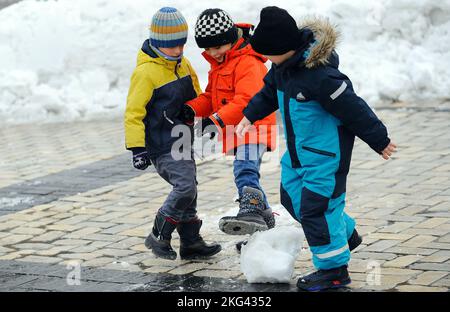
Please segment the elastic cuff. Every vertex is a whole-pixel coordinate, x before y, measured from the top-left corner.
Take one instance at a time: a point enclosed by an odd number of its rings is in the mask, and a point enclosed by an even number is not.
[[[243,114],[251,123],[252,124],[259,119],[255,118],[249,109],[245,108],[243,111]]]
[[[197,115],[197,113],[193,107],[187,103],[184,104],[188,106],[193,110],[193,111],[195,115],[196,117]]]
[[[210,117],[214,117],[212,118],[213,122],[216,121],[217,121],[217,124],[221,127],[219,128],[224,128],[225,126],[224,122],[223,121],[218,114],[219,113],[215,113]]]
[[[391,141],[389,137],[386,137],[383,141],[375,146],[372,147],[377,153],[381,155],[384,149],[388,146]]]
[[[133,147],[128,149],[131,150],[134,156],[135,155],[141,153],[146,152],[146,148],[144,147]]]

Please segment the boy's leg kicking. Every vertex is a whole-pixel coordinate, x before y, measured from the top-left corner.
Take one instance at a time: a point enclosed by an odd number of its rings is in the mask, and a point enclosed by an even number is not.
[[[180,255],[182,259],[187,259],[212,256],[221,250],[221,246],[217,244],[210,245],[206,245],[199,233],[202,221],[197,218],[197,194],[196,165],[194,159],[184,160],[174,160],[169,152],[152,160],[156,170],[161,177],[174,187],[156,215],[153,228],[145,242],[146,247],[150,249],[156,256],[168,259],[175,259],[177,255],[170,245],[173,232],[176,228],[180,236]]]
[[[328,288],[341,287],[351,282],[347,270],[347,265],[350,259],[350,248],[351,240],[355,232],[355,221],[343,211],[345,204],[345,192],[333,199],[333,182],[334,176],[323,177],[320,168],[292,168],[288,152],[283,157],[282,161],[281,188],[281,202],[294,218],[301,223],[312,254],[314,265],[319,271],[299,279],[297,286],[305,290],[320,290]]]
[[[266,230],[275,226],[275,221],[266,197],[259,181],[260,177],[260,167],[263,155],[266,150],[265,145],[247,144],[238,147],[233,165],[234,169],[235,183],[238,191],[239,199],[239,211],[237,216],[231,216],[223,217],[219,223],[219,228],[224,232],[228,234],[235,235],[251,234],[260,230]],[[241,249],[239,244],[238,249]]]

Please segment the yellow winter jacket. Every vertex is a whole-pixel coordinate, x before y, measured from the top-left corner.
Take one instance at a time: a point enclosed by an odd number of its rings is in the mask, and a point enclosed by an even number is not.
[[[138,54],[136,67],[132,75],[126,106],[124,122],[126,148],[131,149],[137,147],[146,147],[152,158],[171,151],[172,143],[179,137],[171,137],[171,129],[182,122],[178,117],[185,102],[195,98],[202,92],[195,72],[188,60],[184,56],[180,62],[167,60],[152,50],[146,40]]]

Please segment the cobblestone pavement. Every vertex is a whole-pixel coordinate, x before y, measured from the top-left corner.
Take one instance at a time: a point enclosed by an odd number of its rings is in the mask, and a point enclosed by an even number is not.
[[[9,126],[0,128],[0,208],[0,291],[295,291],[296,276],[312,270],[311,255],[306,245],[295,265],[295,275],[290,284],[248,284],[240,270],[239,257],[233,246],[240,238],[224,235],[218,228],[218,221],[221,216],[237,212],[231,158],[198,161],[199,199],[199,213],[204,222],[202,233],[206,241],[220,241],[224,250],[208,261],[163,260],[155,258],[142,242],[151,228],[153,216],[167,195],[169,187],[152,169],[143,172],[132,169],[129,152],[124,151],[122,122],[112,121],[60,124]],[[353,281],[349,291],[448,291],[450,286],[450,112],[380,109],[376,111],[387,125],[392,138],[399,146],[399,151],[391,161],[384,161],[359,140],[356,144],[348,184],[347,212],[357,220],[358,229],[364,236],[363,244],[354,252],[349,268]],[[273,209],[281,214],[278,225],[294,224],[279,203],[279,164],[276,156],[285,149],[282,145],[278,153],[266,154],[262,167],[262,183]],[[73,285],[73,276],[81,277],[80,285]],[[179,240],[175,234],[173,244],[178,249]]]

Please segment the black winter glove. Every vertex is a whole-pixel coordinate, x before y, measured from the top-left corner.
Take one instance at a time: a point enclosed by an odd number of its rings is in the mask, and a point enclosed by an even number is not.
[[[133,165],[136,169],[143,170],[144,170],[151,165],[151,161],[147,151],[145,148],[132,148],[133,156]]]
[[[201,121],[197,122],[194,128],[196,132],[196,136],[201,137],[204,135],[209,133],[210,137],[212,140],[215,136],[217,131],[218,131],[216,126],[213,121],[209,118],[203,118]]]
[[[180,119],[186,124],[190,126],[192,126],[194,123],[195,113],[193,109],[189,106],[184,104],[180,115]]]

